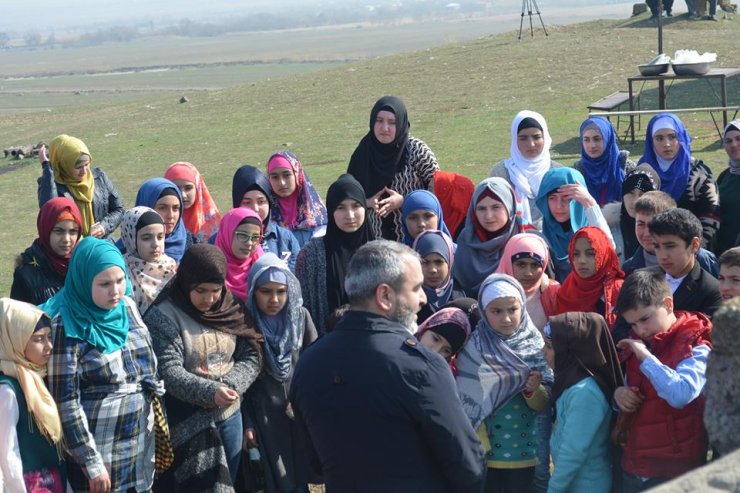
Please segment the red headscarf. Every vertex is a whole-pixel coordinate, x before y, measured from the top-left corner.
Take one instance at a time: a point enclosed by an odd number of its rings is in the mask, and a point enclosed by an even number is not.
[[[469,206],[475,190],[475,183],[467,177],[457,173],[438,171],[435,173],[434,192],[442,207],[445,224],[453,236],[457,235],[459,229],[464,223]]]
[[[195,166],[188,162],[177,162],[170,165],[163,176],[170,181],[183,180],[195,184],[196,196],[192,206],[182,211],[182,219],[187,230],[200,239],[208,239],[218,229],[221,217],[217,207],[201,175]]]
[[[581,278],[574,269],[568,276],[557,293],[557,314],[574,311],[595,312],[597,304],[603,295],[605,306],[604,318],[612,330],[617,317],[614,310],[619,292],[624,281],[625,274],[621,269],[617,255],[606,233],[597,227],[588,226],[580,229],[573,235],[568,248],[569,262],[573,266],[573,253],[576,241],[580,238],[587,238],[595,252],[596,258],[596,273],[588,279]]]
[[[63,257],[57,255],[50,246],[50,234],[55,225],[59,222],[66,220],[73,220],[79,228],[78,242],[82,234],[82,219],[80,211],[78,207],[74,201],[65,197],[59,197],[48,200],[40,209],[37,219],[38,241],[40,247],[46,254],[53,269],[62,276],[66,276],[71,255],[71,253]]]

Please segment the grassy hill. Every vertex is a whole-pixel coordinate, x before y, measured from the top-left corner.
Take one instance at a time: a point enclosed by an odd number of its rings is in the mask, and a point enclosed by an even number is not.
[[[539,110],[547,119],[553,139],[553,158],[569,164],[578,154],[578,129],[588,104],[614,91],[627,89],[626,78],[637,72],[636,66],[653,58],[657,45],[657,29],[644,17],[620,21],[596,21],[573,25],[549,27],[549,38],[540,31],[520,42],[514,32],[446,46],[352,64],[278,80],[256,82],[224,90],[189,94],[190,103],[178,104],[180,92],[114,105],[80,103],[78,107],[5,116],[0,123],[3,145],[49,140],[61,132],[80,137],[89,145],[96,165],[103,167],[121,191],[126,204],[132,205],[138,185],[149,177],[160,175],[171,161],[190,160],[200,168],[222,211],[230,206],[230,181],[234,168],[246,163],[262,166],[273,151],[287,147],[296,152],[323,194],[333,178],[345,170],[351,152],[368,127],[369,109],[382,94],[399,94],[407,104],[413,134],[429,143],[444,169],[458,170],[477,180],[485,176],[492,163],[508,156],[510,120],[519,109]],[[13,258],[35,238],[36,180],[41,170],[35,161],[20,169],[0,175],[0,295],[9,293]],[[685,48],[718,53],[717,66],[740,67],[740,53],[728,40],[739,39],[740,21],[690,22],[682,16],[671,19],[665,29],[664,44],[667,54]],[[694,139],[693,152],[718,171],[727,162],[708,114],[683,114]],[[704,80],[678,83],[670,91],[669,107],[716,105]],[[656,107],[655,87],[644,87],[642,109]],[[740,80],[729,85],[730,104],[740,104]],[[642,142],[626,147],[637,157],[642,153]]]

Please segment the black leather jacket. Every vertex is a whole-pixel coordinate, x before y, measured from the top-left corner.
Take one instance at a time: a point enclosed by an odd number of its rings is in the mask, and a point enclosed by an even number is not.
[[[47,256],[38,243],[36,239],[33,244],[20,255],[19,264],[14,271],[10,297],[16,300],[22,301],[37,305],[45,302],[60,290],[64,283],[64,278],[52,268]]]

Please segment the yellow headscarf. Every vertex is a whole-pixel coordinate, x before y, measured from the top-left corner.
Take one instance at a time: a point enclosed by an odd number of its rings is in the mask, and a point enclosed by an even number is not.
[[[59,442],[62,436],[60,417],[55,403],[43,380],[46,375],[46,366],[39,366],[26,359],[25,354],[26,347],[34,332],[35,328],[41,317],[45,315],[43,311],[30,304],[6,298],[0,298],[0,370],[3,374],[17,379],[23,392],[29,411],[41,432],[55,444]]]
[[[50,159],[57,183],[67,186],[77,204],[82,216],[82,236],[88,236],[91,227],[95,222],[93,211],[94,181],[92,172],[87,173],[81,182],[72,179],[72,173],[79,159],[82,154],[88,155],[92,164],[92,157],[86,145],[78,138],[63,134],[54,138],[50,143]]]

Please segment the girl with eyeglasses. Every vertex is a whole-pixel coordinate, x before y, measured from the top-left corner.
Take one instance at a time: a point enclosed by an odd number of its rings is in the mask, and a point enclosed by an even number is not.
[[[263,222],[259,215],[251,209],[244,207],[238,207],[228,212],[223,218],[214,244],[222,251],[226,258],[228,267],[225,282],[226,287],[240,300],[245,300],[248,288],[248,276],[252,265],[264,252],[260,245],[263,238]]]

